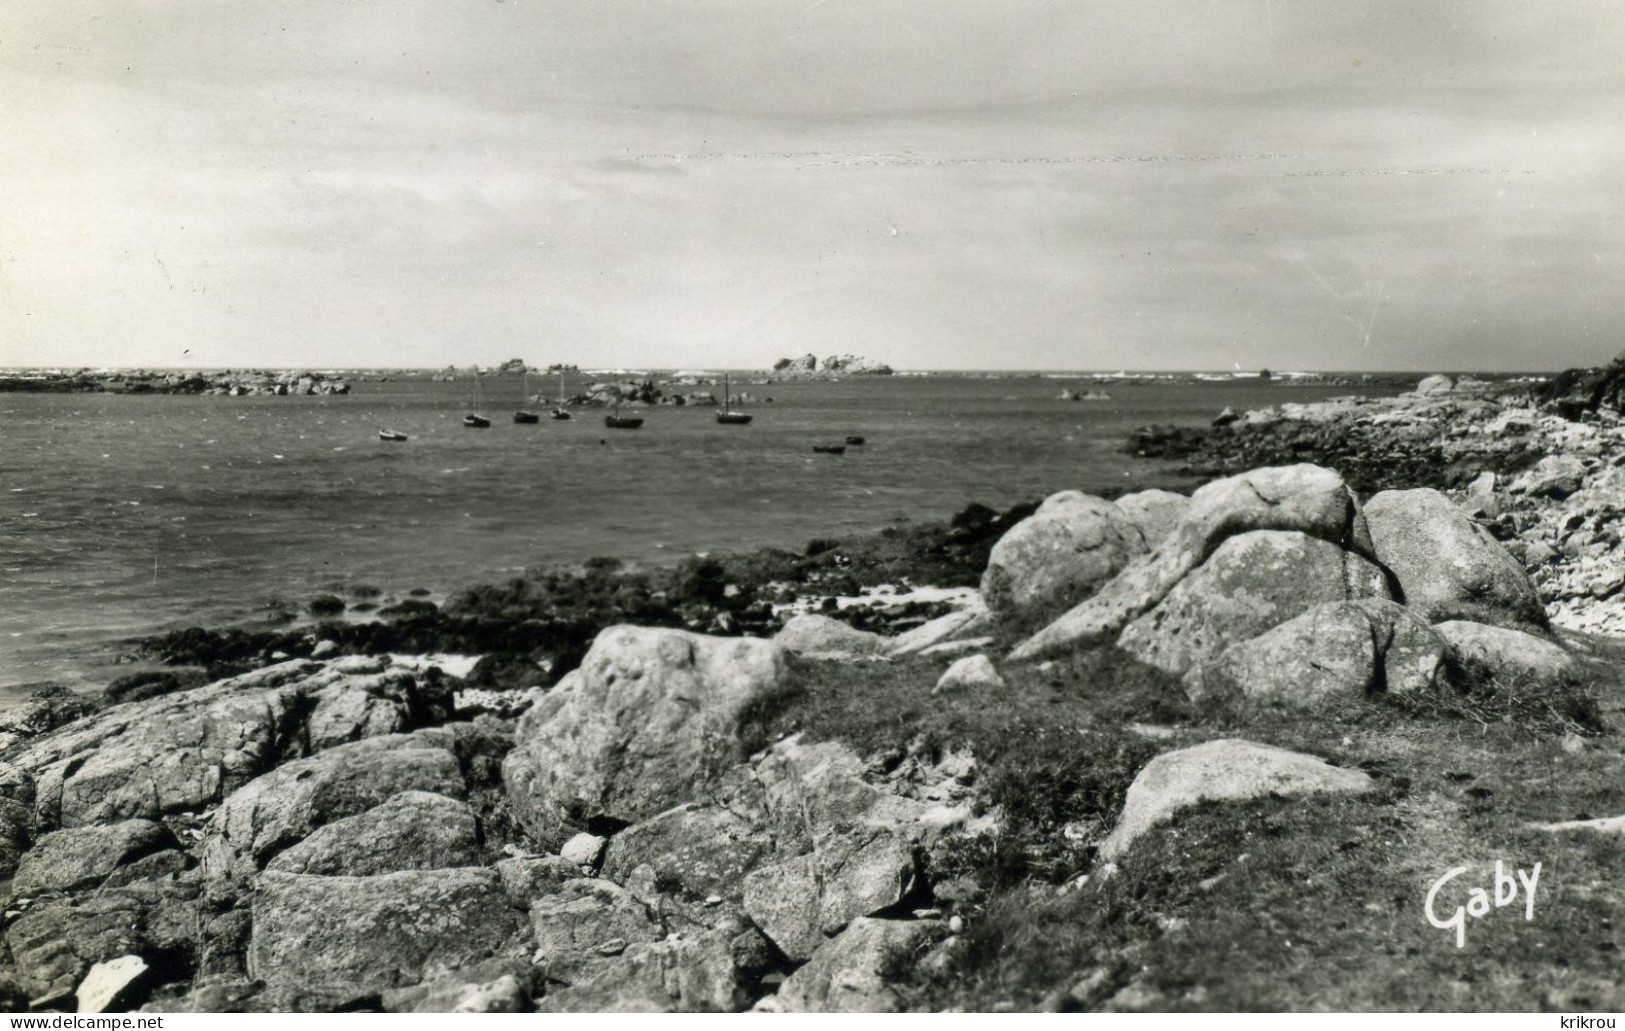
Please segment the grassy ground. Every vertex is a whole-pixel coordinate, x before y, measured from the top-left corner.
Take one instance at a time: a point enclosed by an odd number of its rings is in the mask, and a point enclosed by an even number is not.
[[[1620,736],[1622,649],[1603,643],[1580,698],[1415,706],[1360,700],[1317,713],[1186,703],[1174,682],[1112,650],[1081,654],[1046,671],[1010,665],[1002,693],[929,694],[943,664],[917,660],[861,666],[808,663],[756,728],[765,737],[789,731],[845,741],[883,764],[897,759],[908,742],[924,752],[968,744],[979,756],[978,796],[1006,814],[1002,836],[940,859],[934,874],[968,924],[959,953],[911,988],[918,1008],[1101,1009],[1618,1010],[1625,1002],[1618,974],[1625,916],[1625,841],[1588,832],[1556,834],[1528,829],[1528,823],[1625,814]],[[1299,749],[1372,774],[1378,790],[1366,796],[1203,804],[1138,840],[1110,877],[1095,866],[1094,849],[1116,821],[1124,791],[1144,762],[1161,751],[1232,735]],[[1523,900],[1466,923],[1466,948],[1425,920],[1423,904],[1430,884],[1456,866],[1472,866],[1443,892],[1436,910],[1446,918],[1474,884],[1489,888],[1496,858],[1510,871],[1542,863],[1533,921],[1523,920]]]

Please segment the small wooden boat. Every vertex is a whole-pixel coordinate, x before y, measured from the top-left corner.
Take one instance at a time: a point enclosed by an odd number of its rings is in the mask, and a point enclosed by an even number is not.
[[[605,416],[605,427],[619,429],[638,429],[644,424],[644,418],[635,416],[620,416],[618,405],[613,413]]]
[[[812,449],[814,453],[837,455],[845,454],[846,446],[842,445],[814,445]]]
[[[716,420],[718,424],[735,425],[747,425],[751,423],[753,415],[733,410],[730,405],[729,375],[725,373],[725,388],[723,404],[721,410],[716,413]]]
[[[862,436],[854,435],[845,437],[845,444],[853,446],[861,446],[865,444],[865,438]]]
[[[405,441],[409,439],[406,434],[388,429],[379,429],[378,434],[380,441],[387,441],[396,442]]]

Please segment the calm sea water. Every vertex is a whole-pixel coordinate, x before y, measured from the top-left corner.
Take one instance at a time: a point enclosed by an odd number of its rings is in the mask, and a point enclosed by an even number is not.
[[[572,422],[510,423],[523,391],[519,380],[487,380],[484,408],[493,428],[469,431],[459,421],[469,405],[468,385],[410,380],[358,384],[351,397],[241,397],[0,394],[0,697],[29,682],[50,680],[97,689],[120,671],[109,664],[119,638],[187,625],[224,625],[263,618],[271,605],[299,608],[315,594],[369,583],[397,596],[421,586],[437,593],[514,574],[527,566],[607,555],[643,562],[673,561],[692,552],[803,545],[808,539],[946,516],[973,500],[1000,507],[1065,488],[1092,490],[1177,483],[1164,469],[1119,454],[1126,432],[1148,422],[1205,422],[1220,410],[1347,394],[1349,389],[1239,384],[1108,385],[1111,402],[1062,402],[1059,391],[1089,384],[1054,379],[937,376],[742,386],[760,398],[748,427],[718,426],[710,409],[653,408],[639,432],[605,430],[599,412],[579,411]],[[811,454],[814,443],[837,443],[851,433],[870,441],[840,457]],[[375,432],[386,425],[411,435],[407,443],[381,443]]]

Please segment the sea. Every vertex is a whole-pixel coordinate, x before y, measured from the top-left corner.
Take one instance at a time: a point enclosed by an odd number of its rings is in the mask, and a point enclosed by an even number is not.
[[[193,625],[216,627],[264,624],[277,611],[302,611],[312,596],[376,587],[384,601],[419,589],[438,599],[463,586],[507,579],[531,567],[612,556],[631,563],[673,563],[690,554],[804,546],[810,540],[947,517],[973,501],[1000,508],[1069,488],[1093,492],[1188,485],[1171,467],[1126,456],[1122,445],[1133,428],[1150,423],[1204,424],[1221,411],[1346,395],[1352,388],[1257,380],[1108,382],[1058,375],[928,375],[769,382],[736,372],[732,385],[750,395],[751,426],[718,426],[711,408],[650,406],[641,430],[606,430],[600,410],[579,409],[570,421],[550,421],[546,407],[526,402],[522,377],[486,377],[480,402],[492,427],[468,430],[460,420],[473,406],[471,384],[422,376],[357,379],[349,396],[184,396],[103,394],[0,394],[0,704],[45,681],[94,692],[129,668],[116,662],[132,637]],[[866,440],[838,457],[811,451],[854,435]],[[1104,390],[1110,401],[1062,401],[1061,391]],[[514,424],[511,413],[523,406],[543,411],[538,425]],[[622,377],[576,375],[565,386],[573,394],[591,380]],[[381,442],[380,427],[406,433],[406,442]],[[533,376],[530,389],[543,391],[557,380]]]

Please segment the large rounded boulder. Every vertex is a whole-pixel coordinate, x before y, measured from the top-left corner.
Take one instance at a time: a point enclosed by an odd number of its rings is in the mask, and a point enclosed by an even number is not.
[[[1114,503],[1077,491],[1066,491],[1048,497],[1033,515],[1015,525],[994,546],[981,581],[981,593],[991,611],[1000,616],[1037,619],[1053,617],[1093,594],[1104,583],[1118,573],[1133,557],[1146,551],[1143,535],[1133,520]]]
[[[1462,620],[1539,633],[1547,630],[1547,619],[1533,585],[1520,563],[1446,496],[1433,489],[1420,489],[1379,492],[1364,507],[1378,559],[1395,575],[1407,605],[1431,623]]]
[[[1191,573],[1206,562],[1231,538],[1255,531],[1288,531],[1312,538],[1368,558],[1374,555],[1371,538],[1356,497],[1337,473],[1309,464],[1258,469],[1211,483],[1196,491],[1178,524],[1153,550],[1132,560],[1121,572],[1098,591],[1021,644],[1012,655],[1019,660],[1033,660],[1077,646],[1103,643],[1114,639],[1129,624],[1160,604]]]
[[[1290,797],[1318,794],[1356,794],[1371,790],[1375,782],[1363,772],[1335,767],[1314,756],[1240,739],[1224,739],[1159,755],[1143,768],[1128,789],[1120,821],[1098,851],[1102,860],[1116,860],[1126,853],[1133,842],[1153,828],[1174,818],[1176,812],[1204,801],[1246,800],[1274,795]]]
[[[1357,699],[1378,694],[1417,694],[1435,691],[1448,682],[1454,651],[1442,635],[1402,606],[1380,598],[1322,604],[1254,638],[1231,645],[1213,660],[1189,671],[1184,682],[1192,696],[1231,691],[1245,697],[1291,707],[1311,708],[1335,699]]]
[[[601,631],[582,663],[525,714],[516,732],[516,746],[504,761],[503,774],[516,818],[541,843],[555,849],[575,833],[594,825],[622,825],[650,817],[691,798],[695,785],[711,771],[743,758],[737,732],[750,707],[775,692],[786,667],[785,651],[774,642],[747,638],[714,638],[681,631],[619,626]]]
[[[1174,531],[1192,503],[1191,497],[1164,490],[1151,489],[1122,496],[1114,503],[1139,529],[1147,548],[1155,548]]]
[[[1179,583],[1158,605],[1123,629],[1117,645],[1144,662],[1179,676],[1216,656],[1230,645],[1256,637],[1320,604],[1389,596],[1384,572],[1369,561],[1334,544],[1296,532],[1256,531],[1227,539],[1207,561]]]
[[[1466,621],[1448,621],[1434,626],[1440,636],[1451,644],[1460,667],[1469,684],[1488,685],[1502,689],[1522,689],[1540,693],[1554,693],[1571,687],[1580,680],[1580,666],[1569,652],[1550,640],[1520,631]]]

